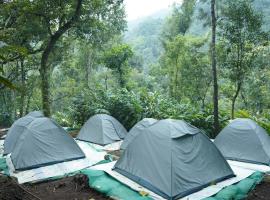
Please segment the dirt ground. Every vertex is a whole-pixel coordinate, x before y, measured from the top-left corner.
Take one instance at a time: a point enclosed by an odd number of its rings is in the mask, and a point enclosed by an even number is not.
[[[106,197],[92,189],[88,187],[88,180],[87,176],[83,175],[77,175],[77,176],[65,178],[60,180],[52,181],[45,182],[36,184],[25,184],[21,185],[17,184],[16,180],[9,177],[4,176],[0,176],[0,199],[3,200],[63,200],[108,200],[111,198]]]
[[[107,153],[113,155],[115,159],[119,159],[120,158],[122,154],[121,150],[116,150],[114,151],[107,151]]]
[[[74,138],[76,138],[79,132],[79,130],[73,130],[75,131],[70,131],[69,134]]]
[[[60,180],[50,181],[34,184],[27,184],[19,185],[15,179],[6,176],[0,175],[0,200],[63,200],[110,200],[110,198],[106,197],[100,193],[88,187],[88,180],[87,176],[83,175],[78,175],[71,177],[64,178]],[[270,200],[270,176],[267,176],[262,182],[261,184],[257,185],[255,189],[251,192],[246,200]]]
[[[256,188],[251,192],[246,200],[270,200],[270,176],[266,176],[262,182],[256,186]]]

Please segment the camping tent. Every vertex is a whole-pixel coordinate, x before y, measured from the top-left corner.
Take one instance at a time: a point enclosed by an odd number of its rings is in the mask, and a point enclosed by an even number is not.
[[[33,111],[29,113],[25,116],[38,117],[44,117],[44,115],[42,111]]]
[[[234,176],[233,172],[228,164],[222,155],[209,138],[198,129],[181,120],[174,120],[169,119],[165,120],[161,120],[147,128],[143,129],[143,133],[138,135],[127,147],[120,159],[115,163],[114,170],[123,175],[145,187],[166,199],[177,199],[198,191],[209,185]]]
[[[11,153],[11,159],[14,166],[16,170],[22,170],[35,168],[65,161],[73,160],[86,157],[82,151],[71,136],[60,126],[57,123],[50,119],[45,117],[41,117],[39,118],[34,118],[30,123],[26,125],[22,133],[18,137],[16,144],[13,149]]]
[[[27,114],[27,115],[19,119],[14,122],[9,130],[5,139],[4,146],[4,155],[6,155],[12,152],[13,149],[16,144],[18,138],[24,130],[28,124],[30,124],[35,118],[44,116],[42,112],[40,111],[34,111]]]
[[[106,114],[98,114],[93,116],[84,124],[77,137],[78,141],[79,140],[85,141],[101,145],[111,144],[112,143],[124,139],[127,133],[126,129],[125,129],[121,123],[111,116],[110,116]]]
[[[135,124],[129,132],[127,136],[125,138],[120,148],[123,150],[126,149],[127,145],[131,143],[134,138],[138,135],[144,131],[141,131],[145,128],[146,128],[152,125],[158,121],[158,120],[151,118],[144,118],[144,119]]]
[[[214,142],[226,159],[246,162],[258,164],[263,164],[270,165],[270,138],[265,130],[257,124],[257,123],[250,119],[235,119],[228,125],[222,130],[216,138]]]

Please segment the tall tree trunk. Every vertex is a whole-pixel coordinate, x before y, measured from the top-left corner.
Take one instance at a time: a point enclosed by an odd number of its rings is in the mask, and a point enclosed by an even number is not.
[[[41,78],[41,85],[42,99],[42,103],[43,111],[45,116],[49,117],[51,116],[50,103],[50,86],[49,82],[50,78],[50,70],[48,66],[47,65],[48,58],[51,50],[47,50],[49,51],[44,51],[42,55],[40,72]]]
[[[89,88],[89,69],[88,62],[85,66],[85,84],[84,84],[86,88]]]
[[[179,69],[180,68],[176,67],[175,76],[175,86],[173,87],[175,87],[174,91],[174,95],[177,100],[180,100],[179,93],[178,79]]]
[[[123,69],[119,68],[118,70],[119,78],[119,84],[121,88],[125,88],[126,86],[126,81],[124,75],[124,73]]]
[[[20,112],[19,116],[22,117],[24,116],[24,110],[25,98],[26,88],[25,84],[26,74],[24,66],[24,61],[22,58],[20,62],[21,74],[21,91],[20,96],[21,94],[20,99]]]
[[[231,119],[234,119],[235,115],[235,103],[238,96],[240,92],[242,83],[240,82],[237,83],[237,88],[235,94],[232,99],[231,114]]]
[[[211,9],[212,33],[211,52],[212,69],[213,83],[213,99],[214,109],[213,113],[214,117],[214,132],[212,136],[213,137],[214,137],[218,134],[219,130],[219,119],[218,114],[219,116],[218,105],[218,85],[217,78],[216,59],[216,19],[215,6],[216,1],[215,0],[211,0]]]
[[[108,89],[108,77],[106,73],[105,78],[105,88],[107,92]]]
[[[68,22],[67,22],[62,26],[53,34],[51,33],[49,40],[42,54],[40,72],[42,84],[41,82],[42,100],[43,111],[45,116],[49,117],[51,116],[50,101],[50,82],[49,84],[50,76],[50,67],[47,65],[49,56],[54,47],[56,43],[65,32],[71,28],[73,24],[77,21],[80,15],[80,11],[82,6],[82,0],[77,0],[77,3],[76,8],[74,14]]]

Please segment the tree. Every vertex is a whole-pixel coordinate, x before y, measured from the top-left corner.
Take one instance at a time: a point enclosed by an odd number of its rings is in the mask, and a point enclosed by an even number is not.
[[[211,0],[211,25],[212,29],[211,48],[211,54],[212,70],[213,88],[213,102],[214,108],[213,112],[214,118],[214,131],[213,136],[217,135],[219,131],[219,121],[218,94],[218,85],[217,76],[216,57],[216,15],[215,10],[216,2],[215,0]]]
[[[221,57],[221,63],[225,76],[230,80],[233,85],[233,94],[231,98],[231,118],[234,119],[235,113],[235,104],[238,97],[243,87],[244,82],[253,68],[256,67],[255,59],[259,54],[261,48],[258,48],[259,46],[264,44],[267,35],[263,32],[262,27],[263,22],[262,20],[262,16],[252,8],[251,0],[237,0],[228,2],[224,8],[222,14],[222,20],[220,23],[220,31],[221,49],[223,50],[223,54]]]
[[[86,39],[91,42],[101,44],[104,40],[108,40],[113,34],[119,33],[125,28],[124,17],[123,1],[119,0],[113,0],[109,1],[105,0],[75,0],[59,1],[51,0],[45,1],[41,0],[33,1],[24,0],[20,1],[6,1],[1,7],[1,11],[7,11],[0,13],[5,13],[4,19],[12,19],[10,20],[3,20],[3,23],[7,23],[11,27],[16,28],[17,33],[27,37],[23,43],[29,46],[35,47],[35,52],[41,52],[40,73],[42,82],[41,86],[42,94],[43,109],[46,116],[50,116],[51,112],[50,111],[50,77],[52,69],[48,61],[53,50],[59,41],[64,37],[68,37],[71,35],[75,35]]]
[[[178,35],[171,41],[166,44],[167,47],[165,52],[161,59],[161,65],[166,69],[165,74],[169,79],[169,86],[170,96],[177,100],[188,98],[194,105],[199,105],[200,102],[202,107],[204,107],[204,102],[207,91],[210,83],[209,78],[210,79],[209,61],[207,53],[203,51],[203,47],[207,40],[204,38],[190,36],[186,36]]]
[[[0,89],[4,88],[2,87],[7,87],[11,89],[18,89],[12,82],[12,81],[5,77],[6,76],[1,75],[4,71],[3,66],[4,64],[10,61],[12,61],[18,57],[22,57],[26,55],[27,53],[26,49],[19,46],[14,46],[6,44],[8,43],[2,42],[0,39],[0,65],[1,63],[0,71]]]
[[[180,4],[174,4],[173,9],[172,15],[166,19],[165,25],[163,29],[162,36],[165,41],[169,40],[173,40],[173,38],[179,34],[184,35],[186,34],[191,24],[195,6],[196,4],[196,0],[185,0]]]
[[[128,63],[129,59],[133,56],[133,52],[130,46],[125,44],[124,44],[117,46],[113,47],[109,50],[105,52],[104,57],[104,63],[106,67],[112,70],[118,74],[119,82],[120,86],[123,88],[127,87],[126,86],[126,78],[128,70]]]

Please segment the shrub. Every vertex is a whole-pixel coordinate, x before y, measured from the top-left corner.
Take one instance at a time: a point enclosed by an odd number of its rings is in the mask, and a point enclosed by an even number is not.
[[[138,94],[123,89],[111,93],[109,92],[105,93],[101,91],[98,91],[94,93],[85,93],[74,98],[73,105],[71,109],[70,108],[72,118],[78,126],[82,126],[88,119],[91,116],[98,113],[106,113],[111,115],[120,121],[128,130],[134,126],[134,124],[144,118],[149,117],[157,119],[162,119],[171,118],[184,120],[199,128],[204,130],[209,136],[213,130],[213,120],[212,109],[208,107],[202,110],[189,104],[182,104],[174,100],[168,98],[158,93],[152,93],[144,91],[137,92]],[[220,112],[220,117],[221,127],[224,127],[229,119],[229,114],[225,112]]]

